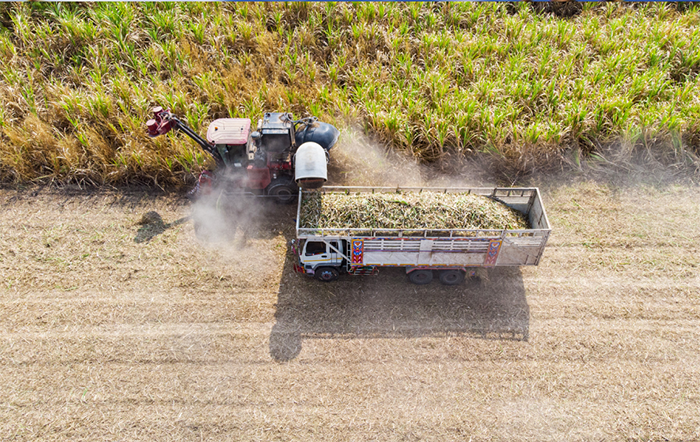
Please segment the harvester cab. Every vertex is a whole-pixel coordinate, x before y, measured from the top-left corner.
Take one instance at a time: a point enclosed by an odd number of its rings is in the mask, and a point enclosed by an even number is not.
[[[251,144],[252,146],[250,129],[251,123],[249,119],[217,119],[210,124],[207,133],[207,141],[214,146],[227,168],[240,168],[244,166]]]
[[[184,122],[169,111],[157,106],[153,111],[154,118],[147,122],[149,136],[153,137],[165,134],[173,129],[178,129],[190,137],[216,161],[217,169],[213,174],[209,172],[202,174],[198,180],[197,191],[205,193],[218,184],[227,188],[221,190],[271,197],[281,203],[290,203],[295,200],[299,188],[320,188],[327,180],[328,151],[337,143],[339,131],[332,125],[318,121],[315,116],[294,120],[291,113],[267,113],[259,120],[255,131],[251,131],[251,119],[226,118],[214,120],[209,126],[206,141]]]

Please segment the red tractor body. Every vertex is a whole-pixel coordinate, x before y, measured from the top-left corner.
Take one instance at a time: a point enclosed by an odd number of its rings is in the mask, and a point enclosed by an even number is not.
[[[148,132],[151,137],[162,135],[173,129],[181,130],[212,156],[217,164],[217,169],[214,173],[208,172],[199,177],[195,193],[209,192],[208,188],[223,185],[222,191],[240,192],[272,197],[283,203],[293,203],[300,187],[321,187],[326,180],[328,152],[336,142],[339,134],[338,130],[330,124],[320,122],[313,116],[294,121],[290,113],[265,113],[263,119],[259,120],[256,130],[251,133],[251,120],[242,118],[224,118],[214,120],[209,126],[205,140],[176,116],[160,107],[153,108],[154,118],[147,122]]]

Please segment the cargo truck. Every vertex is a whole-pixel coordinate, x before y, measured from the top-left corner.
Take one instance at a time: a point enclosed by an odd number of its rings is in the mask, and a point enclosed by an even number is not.
[[[374,275],[383,267],[404,267],[410,282],[417,284],[429,284],[436,276],[442,284],[451,285],[460,284],[466,277],[476,275],[477,269],[501,266],[522,266],[539,264],[551,230],[538,188],[381,188],[359,187],[326,187],[316,192],[360,193],[365,192],[424,192],[459,193],[481,195],[503,204],[525,215],[529,228],[516,230],[506,229],[440,229],[436,228],[406,229],[371,228],[363,225],[339,228],[324,228],[301,225],[302,209],[311,196],[309,191],[301,190],[299,195],[296,222],[296,239],[292,241],[292,250],[295,256],[294,270],[299,273],[315,277],[318,281],[329,282],[337,280],[341,274],[356,275]]]

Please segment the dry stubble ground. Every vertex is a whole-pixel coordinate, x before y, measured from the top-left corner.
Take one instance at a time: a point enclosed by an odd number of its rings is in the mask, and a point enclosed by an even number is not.
[[[540,267],[493,270],[488,279],[454,288],[411,286],[399,271],[384,271],[377,277],[349,278],[327,286],[292,274],[285,244],[293,233],[293,209],[268,206],[252,225],[246,242],[241,235],[221,247],[202,248],[195,241],[187,204],[177,198],[132,194],[0,191],[0,440],[604,440],[609,439],[700,440],[700,280],[698,276],[700,228],[699,188],[666,184],[658,188],[587,183],[542,186],[554,231]],[[144,227],[136,224],[145,212],[158,211],[165,224]]]

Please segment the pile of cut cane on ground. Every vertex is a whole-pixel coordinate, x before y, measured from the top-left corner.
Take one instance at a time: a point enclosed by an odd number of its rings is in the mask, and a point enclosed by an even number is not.
[[[353,194],[312,192],[304,194],[300,217],[300,228],[356,228],[379,229],[529,229],[528,221],[524,215],[500,202],[484,196],[461,193],[413,193],[363,193]]]

